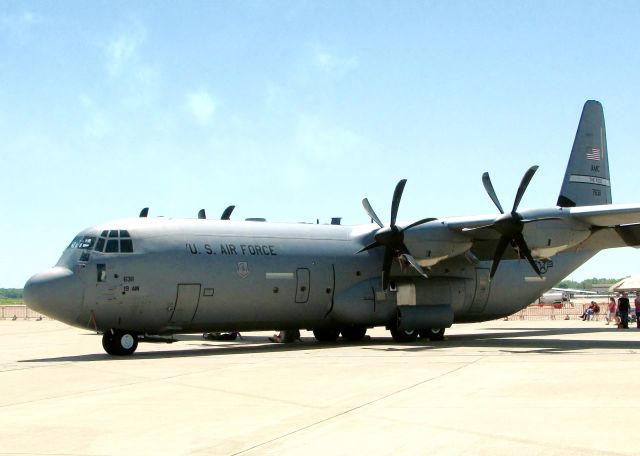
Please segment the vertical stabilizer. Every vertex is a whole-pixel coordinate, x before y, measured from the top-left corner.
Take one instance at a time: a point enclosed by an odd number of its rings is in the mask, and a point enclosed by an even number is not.
[[[563,207],[569,207],[608,204],[612,203],[608,159],[608,153],[604,117],[602,105],[598,101],[589,100],[584,105],[578,128],[558,200],[557,205]]]

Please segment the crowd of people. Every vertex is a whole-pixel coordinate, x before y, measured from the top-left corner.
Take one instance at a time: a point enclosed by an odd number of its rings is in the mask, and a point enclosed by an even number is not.
[[[616,301],[615,297],[610,297],[607,306],[607,312],[605,316],[607,325],[612,323],[616,324],[619,329],[629,329],[631,305],[627,292],[622,292]],[[586,308],[580,318],[584,321],[594,319],[600,311],[600,307],[595,301],[591,301],[590,305]],[[640,315],[640,293],[637,293],[634,302],[635,317],[637,328],[640,329],[640,318],[636,317]]]

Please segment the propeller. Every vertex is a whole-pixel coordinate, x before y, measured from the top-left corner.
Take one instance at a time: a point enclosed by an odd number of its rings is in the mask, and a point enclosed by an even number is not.
[[[494,229],[501,235],[494,253],[493,261],[490,273],[490,280],[494,276],[506,249],[509,244],[513,245],[518,248],[519,252],[526,258],[538,276],[541,276],[541,272],[532,257],[531,252],[526,242],[522,233],[525,223],[529,222],[534,220],[524,220],[517,210],[523,196],[533,176],[539,167],[536,165],[529,168],[525,173],[518,188],[512,209],[510,213],[505,213],[498,199],[487,171],[482,176],[483,185],[489,196],[502,215],[495,220],[492,224],[487,226]]]
[[[396,224],[398,210],[404,188],[407,180],[403,179],[398,182],[394,191],[391,208],[390,226],[386,227],[382,223],[370,204],[367,198],[362,199],[362,203],[364,208],[370,217],[380,228],[374,235],[374,241],[356,253],[360,253],[380,246],[385,247],[382,271],[382,287],[384,291],[388,288],[390,280],[390,271],[393,259],[398,258],[407,262],[419,273],[423,276],[427,277],[426,273],[411,254],[404,243],[404,232],[414,227],[437,219],[434,218],[425,218],[412,223],[404,228],[399,228]]]

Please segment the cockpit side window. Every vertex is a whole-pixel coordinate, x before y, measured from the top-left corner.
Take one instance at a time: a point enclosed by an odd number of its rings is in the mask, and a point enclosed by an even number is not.
[[[105,245],[106,240],[102,237],[101,237],[97,240],[96,245],[94,250],[99,252],[103,252]]]
[[[68,249],[81,249],[88,250],[92,249],[94,245],[96,240],[96,236],[76,236],[73,240],[68,247]]]

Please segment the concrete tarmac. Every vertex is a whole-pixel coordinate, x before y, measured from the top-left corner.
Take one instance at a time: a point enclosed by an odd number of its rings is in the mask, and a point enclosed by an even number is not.
[[[362,343],[316,344],[311,333],[302,332],[303,342],[285,345],[268,343],[269,333],[246,333],[242,341],[213,343],[192,335],[175,344],[142,344],[131,358],[113,358],[102,352],[100,336],[51,321],[0,321],[0,455],[349,455],[358,454],[381,455],[635,455],[640,453],[637,436],[640,423],[640,329],[619,330],[602,322],[562,321],[496,321],[452,327],[443,342],[394,343],[383,328],[368,331],[372,339]]]

